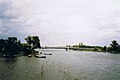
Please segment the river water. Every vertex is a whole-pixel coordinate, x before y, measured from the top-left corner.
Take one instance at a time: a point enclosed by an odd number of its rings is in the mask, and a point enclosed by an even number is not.
[[[97,52],[88,52],[74,51],[56,50],[44,50],[43,53],[52,53],[52,55],[46,55],[46,58],[40,58],[30,57],[30,58],[26,56],[18,57],[13,59],[9,58],[0,58],[0,80],[120,80],[120,54],[113,54]]]

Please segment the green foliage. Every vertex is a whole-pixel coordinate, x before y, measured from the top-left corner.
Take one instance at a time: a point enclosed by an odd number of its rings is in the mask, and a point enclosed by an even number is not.
[[[106,52],[107,50],[107,46],[103,46],[105,47],[102,47],[102,51]]]
[[[37,36],[33,36],[33,47],[36,48],[41,48],[40,43],[39,37]]]
[[[30,45],[32,49],[39,48],[41,48],[40,43],[39,37],[37,36],[29,36],[26,38],[25,39],[29,45]]]
[[[114,40],[113,40],[111,45],[110,43],[110,47],[109,51],[112,52],[120,52],[120,46],[116,40]]]
[[[16,39],[18,38],[16,37],[8,37],[8,39],[0,39],[0,55],[11,56],[17,55],[23,53],[25,55],[31,54],[32,51],[36,48],[41,48],[40,43],[39,37],[37,36],[29,36],[26,38],[24,39],[28,42],[26,43],[21,43],[21,41]]]
[[[19,41],[18,41],[16,37],[7,37],[9,38],[5,40],[3,39],[0,40],[0,51],[2,55],[11,56],[17,55],[21,50],[21,47],[19,43],[21,42]]]
[[[17,38],[18,37],[8,37],[8,41],[10,41],[16,43],[18,41]]]
[[[85,45],[82,43],[77,44],[79,45],[75,45],[71,46],[75,49],[73,50],[78,50],[91,51],[101,51],[102,47],[100,46],[93,46]]]
[[[32,38],[33,37],[29,36],[26,38],[25,39],[30,46],[32,43]]]
[[[31,53],[32,51],[30,44],[26,43],[22,43],[21,45],[22,49],[21,49],[24,55],[27,55]]]
[[[112,51],[117,51],[119,46],[119,45],[115,39],[114,41],[113,39],[112,44],[110,44],[110,45],[112,49]]]

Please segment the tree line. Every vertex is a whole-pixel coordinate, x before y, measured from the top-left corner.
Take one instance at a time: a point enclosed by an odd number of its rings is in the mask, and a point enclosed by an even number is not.
[[[18,37],[9,37],[6,39],[0,39],[0,56],[13,56],[21,54],[24,55],[28,55],[32,53],[33,51],[34,53],[34,49],[39,48],[41,48],[40,41],[39,37],[37,36],[29,36],[23,39],[27,40],[26,41],[26,43],[21,43],[21,41],[16,38]],[[93,46],[85,45],[82,43],[77,44],[79,45],[75,45],[71,46],[76,50],[81,50],[81,48],[84,48],[85,51],[99,51],[113,53],[119,53],[120,51],[120,44],[117,44],[119,43],[115,40],[111,41],[111,42],[110,46],[106,47],[108,46],[100,47],[102,46]],[[70,47],[68,48],[72,47],[69,45],[66,45],[66,47]]]
[[[39,48],[41,48],[40,41],[39,37],[37,36],[29,36],[25,38],[26,42],[27,43],[21,43],[21,41],[16,38],[18,37],[9,37],[6,39],[0,39],[0,56],[13,56],[21,54],[23,55],[27,55],[31,54],[34,50],[34,49]]]
[[[80,48],[84,48],[85,51],[97,51],[104,52],[115,53],[119,53],[120,51],[120,44],[115,40],[111,41],[111,42],[110,46],[102,46],[104,47],[100,46],[93,46],[85,45],[82,43],[77,44],[79,45],[73,45],[72,47],[73,47],[77,50],[83,50]],[[67,45],[67,47],[71,47],[70,45]]]

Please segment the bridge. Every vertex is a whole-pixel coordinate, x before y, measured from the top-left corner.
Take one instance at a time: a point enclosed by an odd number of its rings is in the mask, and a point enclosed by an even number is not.
[[[43,47],[43,49],[66,49],[66,47]]]
[[[93,51],[95,49],[93,48],[82,48],[70,47],[43,47],[43,49],[61,49],[70,50],[74,50],[87,51]]]

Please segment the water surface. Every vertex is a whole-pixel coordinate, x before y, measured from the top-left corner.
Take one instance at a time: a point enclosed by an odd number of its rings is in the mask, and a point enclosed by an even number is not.
[[[46,55],[46,59],[44,58],[38,58],[32,57],[30,58],[26,56],[18,57],[13,59],[9,58],[0,58],[0,80],[120,80],[120,55],[118,54],[113,54],[97,52],[88,52],[74,51],[56,50],[44,50],[43,53],[52,53],[52,55]]]

